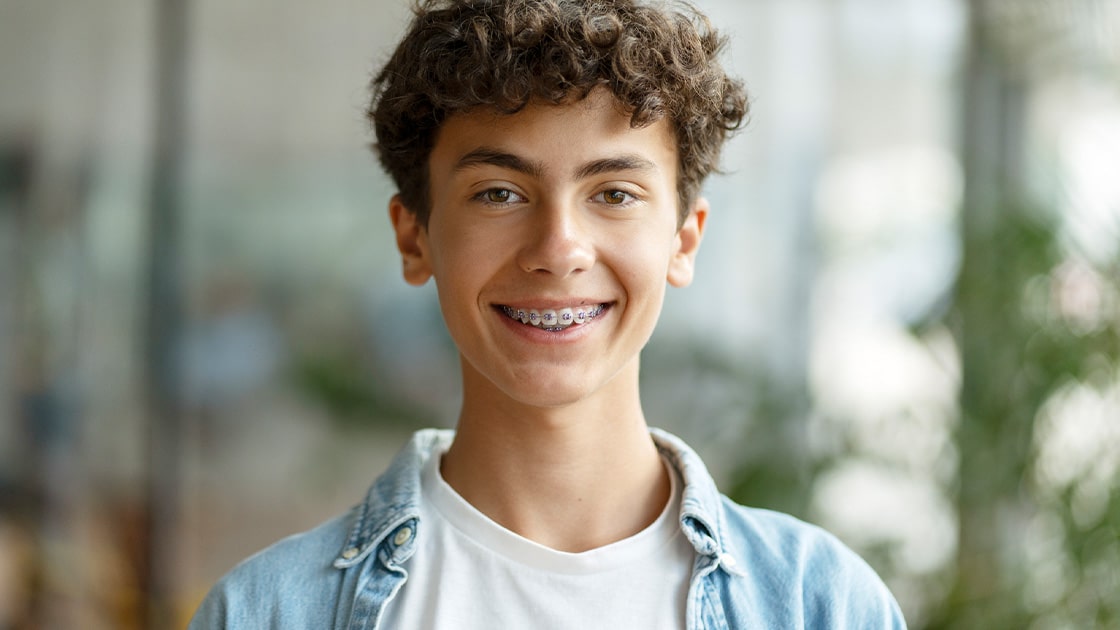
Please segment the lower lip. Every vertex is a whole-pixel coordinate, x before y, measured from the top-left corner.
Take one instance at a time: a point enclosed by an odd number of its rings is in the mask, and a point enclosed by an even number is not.
[[[595,317],[582,324],[572,324],[560,331],[551,331],[523,323],[510,317],[499,307],[495,307],[495,311],[505,325],[524,338],[537,343],[548,344],[567,343],[578,339],[589,333],[590,329],[600,322],[602,318],[606,316],[611,309],[611,304],[606,304]]]

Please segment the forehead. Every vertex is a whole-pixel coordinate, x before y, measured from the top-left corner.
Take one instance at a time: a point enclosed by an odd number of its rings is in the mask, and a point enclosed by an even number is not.
[[[643,127],[632,127],[630,115],[608,91],[601,89],[592,92],[584,99],[556,105],[552,104],[532,103],[514,114],[505,114],[489,109],[477,109],[451,115],[440,128],[430,159],[433,173],[454,171],[464,157],[484,149],[522,157],[539,166],[541,172],[557,173],[577,171],[589,162],[623,156],[637,157],[653,165],[675,184],[678,158],[675,137],[667,120],[663,119]]]

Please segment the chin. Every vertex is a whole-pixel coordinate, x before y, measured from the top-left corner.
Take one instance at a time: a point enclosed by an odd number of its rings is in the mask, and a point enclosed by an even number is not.
[[[531,392],[507,391],[507,395],[522,405],[543,409],[550,409],[557,410],[574,405],[588,399],[592,395],[583,389],[550,388],[546,391],[540,391],[546,388],[538,388]]]
[[[620,381],[616,372],[613,376],[588,374],[584,376],[597,376],[597,378],[555,378],[530,382],[518,382],[507,388],[502,388],[506,396],[525,406],[543,409],[556,410],[597,401],[620,400],[621,393],[616,389],[620,386],[625,387],[624,380]]]

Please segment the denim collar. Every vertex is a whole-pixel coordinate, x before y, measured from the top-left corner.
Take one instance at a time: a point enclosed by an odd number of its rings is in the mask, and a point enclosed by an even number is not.
[[[415,550],[416,533],[419,526],[421,494],[420,476],[424,464],[433,452],[441,452],[451,444],[454,434],[452,430],[426,429],[417,432],[384,473],[371,486],[364,501],[356,509],[356,517],[341,551],[334,561],[334,567],[342,569],[357,565],[385,543],[386,561],[398,564],[408,559]],[[679,438],[661,429],[651,429],[650,434],[659,451],[681,475],[684,485],[681,502],[680,519],[682,530],[698,554],[715,558],[726,571],[739,574],[734,558],[736,550],[727,547],[731,540],[725,535],[726,527],[722,505],[723,499],[700,457]]]

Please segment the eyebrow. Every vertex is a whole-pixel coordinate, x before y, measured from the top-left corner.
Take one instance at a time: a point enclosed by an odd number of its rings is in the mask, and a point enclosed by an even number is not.
[[[541,176],[545,170],[542,163],[528,160],[514,154],[486,147],[480,147],[467,153],[456,162],[453,171],[458,172],[479,166],[488,165],[511,170],[536,177]],[[637,154],[625,154],[618,156],[594,160],[580,166],[575,173],[577,180],[606,173],[632,171],[659,171],[657,164]]]
[[[648,171],[655,172],[659,169],[655,163],[638,155],[628,154],[619,156],[592,161],[580,167],[575,174],[578,179],[582,179],[606,173],[632,171]]]
[[[459,159],[453,169],[453,173],[479,166],[488,165],[495,166],[523,173],[531,176],[538,177],[543,173],[543,165],[538,162],[529,161],[517,155],[483,147],[471,151]]]

